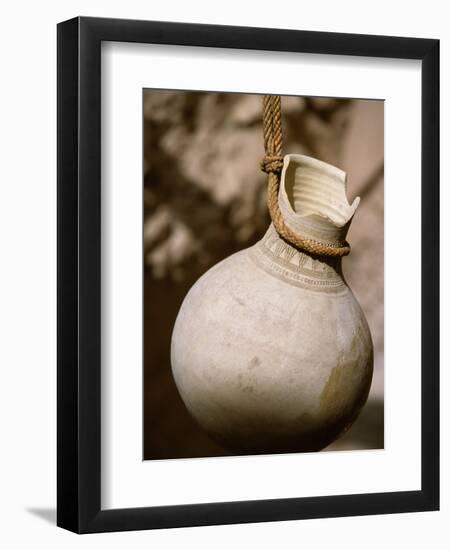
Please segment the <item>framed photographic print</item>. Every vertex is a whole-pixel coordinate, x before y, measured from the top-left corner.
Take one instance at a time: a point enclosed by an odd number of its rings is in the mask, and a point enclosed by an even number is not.
[[[81,17],[58,24],[58,526],[80,533],[436,510],[439,503],[439,40]]]

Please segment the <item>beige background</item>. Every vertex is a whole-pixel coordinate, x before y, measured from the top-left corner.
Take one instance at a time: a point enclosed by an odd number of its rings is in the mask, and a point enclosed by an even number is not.
[[[201,274],[224,257],[257,241],[268,227],[269,220],[265,203],[265,175],[259,170],[259,162],[263,155],[261,120],[261,96],[241,94],[145,90],[144,96],[144,459],[224,455],[228,453],[207,437],[189,416],[174,385],[170,367],[170,339],[174,321],[185,294]],[[348,235],[353,251],[343,262],[344,275],[364,310],[371,328],[375,351],[375,374],[368,402],[351,430],[327,449],[358,449],[383,447],[383,284],[384,228],[383,224],[384,102],[322,98],[282,97],[284,152],[309,154],[344,169],[348,175],[348,196],[351,201],[358,194],[362,200]]]

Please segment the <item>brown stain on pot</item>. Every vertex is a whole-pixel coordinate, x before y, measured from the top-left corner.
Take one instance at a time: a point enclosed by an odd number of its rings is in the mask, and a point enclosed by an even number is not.
[[[373,357],[372,353],[367,357],[364,365],[360,365],[364,358],[360,356],[362,333],[361,326],[356,331],[349,350],[345,358],[343,353],[340,354],[337,364],[332,370],[330,375],[321,393],[320,400],[320,408],[325,414],[336,417],[342,415],[352,415],[357,411],[359,411],[367,398],[371,383],[373,368]]]
[[[322,411],[337,412],[342,409],[345,401],[345,387],[347,379],[349,378],[348,371],[353,369],[346,368],[346,365],[342,363],[342,358],[339,358],[338,365],[333,368],[327,382],[322,390],[320,398],[320,407]]]
[[[261,360],[256,356],[254,356],[250,361],[248,365],[248,370],[252,370],[253,369],[261,364]]]

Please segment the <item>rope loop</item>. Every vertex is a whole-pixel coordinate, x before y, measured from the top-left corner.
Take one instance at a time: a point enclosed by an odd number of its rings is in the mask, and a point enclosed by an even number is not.
[[[302,237],[296,233],[285,223],[278,204],[278,195],[280,183],[280,175],[283,167],[282,144],[281,105],[281,100],[280,96],[265,95],[263,99],[263,130],[265,155],[261,163],[261,169],[268,174],[267,204],[273,224],[280,237],[295,247],[308,253],[317,256],[342,257],[350,253],[350,245],[346,242],[341,246],[333,246]]]

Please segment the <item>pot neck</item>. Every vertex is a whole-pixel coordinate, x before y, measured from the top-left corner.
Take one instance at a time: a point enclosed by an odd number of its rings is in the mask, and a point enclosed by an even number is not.
[[[345,290],[346,286],[341,269],[341,258],[318,258],[297,249],[282,239],[271,224],[265,235],[255,246],[250,249],[250,253],[256,264],[270,274],[289,284],[317,291],[337,293]]]
[[[343,246],[352,219],[359,202],[358,197],[350,205],[346,196],[346,173],[331,165],[310,157],[302,155],[285,155],[278,198],[280,208],[284,221],[292,230],[306,238],[331,246]]]

